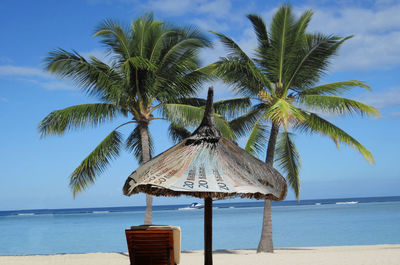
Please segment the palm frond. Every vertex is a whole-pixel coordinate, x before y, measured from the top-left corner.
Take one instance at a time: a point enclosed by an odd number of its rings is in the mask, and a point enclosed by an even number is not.
[[[371,90],[370,86],[366,85],[365,82],[360,81],[356,80],[349,80],[347,81],[342,81],[325,84],[305,89],[299,92],[299,96],[306,95],[339,95],[351,90],[352,88],[357,87],[361,87],[367,90]]]
[[[182,104],[175,104],[164,104],[162,109],[164,117],[171,122],[175,124],[184,128],[194,128],[200,125],[203,118],[204,112],[204,106],[199,107]],[[232,139],[236,139],[236,136],[226,119],[221,115],[214,113],[214,118],[216,127],[218,128],[223,136]]]
[[[253,26],[253,28],[257,36],[258,45],[257,52],[258,54],[262,54],[266,52],[266,51],[269,47],[270,46],[268,33],[267,28],[262,18],[257,15],[253,14],[251,14],[247,15],[247,17],[251,22]]]
[[[198,126],[203,118],[204,111],[204,107],[200,107],[192,106],[184,104],[172,103],[168,103],[162,105],[163,116],[170,121],[181,126],[186,128]]]
[[[212,31],[209,31],[212,33],[216,35],[227,49],[228,49],[229,52],[228,57],[235,57],[239,58],[244,61],[248,62],[252,61],[251,60],[247,55],[240,47],[239,45],[235,43],[232,39],[228,37],[223,34]]]
[[[236,118],[231,120],[229,123],[231,128],[238,137],[241,137],[245,135],[250,131],[252,130],[253,126],[256,122],[265,112],[265,110],[268,108],[262,103],[256,105],[252,107],[250,111]]]
[[[298,151],[295,145],[293,140],[291,138],[292,134],[288,132],[284,132],[279,134],[275,154],[275,162],[277,162],[280,169],[285,173],[287,181],[292,188],[296,196],[297,200],[299,200],[300,188],[299,170],[301,166],[300,156]]]
[[[379,111],[375,108],[357,101],[349,99],[342,97],[326,95],[303,95],[300,102],[311,108],[320,110],[324,112],[340,114],[350,113],[351,114],[355,113],[361,115],[380,116]]]
[[[88,185],[94,183],[96,177],[104,171],[112,159],[116,158],[119,154],[120,150],[122,136],[119,132],[114,130],[83,160],[79,166],[75,169],[70,178],[70,184],[69,184],[74,196],[78,193],[86,189]]]
[[[96,29],[93,37],[100,37],[101,41],[109,52],[114,54],[119,60],[128,59],[131,55],[132,51],[130,50],[129,39],[131,38],[132,34],[131,30],[125,25],[121,25],[121,23],[113,20],[108,19],[100,23]]]
[[[229,122],[221,115],[215,113],[214,116],[215,124],[217,129],[221,132],[222,136],[223,136],[231,140],[236,140],[237,138],[236,134],[234,132],[230,126]]]
[[[222,58],[217,62],[213,64],[214,69],[213,74],[217,76],[227,83],[232,85],[233,89],[245,96],[254,96],[258,94],[262,90],[265,88],[269,90],[272,94],[273,91],[271,83],[265,75],[255,66],[253,62],[249,61],[244,61],[237,57],[228,57],[226,58]]]
[[[286,69],[288,63],[291,46],[293,43],[295,36],[293,30],[294,18],[289,5],[282,5],[274,15],[271,24],[270,32],[271,32],[270,38],[270,42],[271,48],[269,52],[275,54],[274,56],[269,58],[272,61],[268,63],[271,66],[267,70],[276,77],[277,87],[281,89],[284,80],[284,76]]]
[[[45,69],[50,72],[62,78],[70,78],[88,94],[99,97],[102,99],[111,100],[114,98],[116,102],[115,92],[115,88],[120,90],[124,83],[122,78],[119,73],[114,69],[115,65],[110,66],[93,57],[88,60],[76,52],[69,52],[62,49],[58,49],[49,53],[49,54],[45,59]],[[114,97],[109,96],[114,93]]]
[[[301,90],[309,87],[316,83],[327,70],[331,60],[339,48],[344,42],[353,36],[350,36],[342,38],[337,36],[326,36],[322,34],[306,34],[306,44],[302,46],[302,48],[297,51],[297,56],[292,59],[291,66],[288,70],[289,77],[286,84],[286,89],[297,89]]]
[[[180,142],[191,135],[191,132],[180,126],[174,123],[170,123],[168,130],[169,135],[172,140],[175,144]]]
[[[313,113],[308,114],[308,113],[303,112],[303,116],[305,117],[305,121],[301,122],[294,126],[294,128],[303,132],[310,133],[319,133],[326,136],[330,137],[337,145],[341,142],[357,150],[368,162],[372,164],[374,163],[374,159],[370,151],[369,151],[359,142],[344,131],[326,120]]]
[[[264,123],[263,125],[262,117],[258,117],[260,118],[253,124],[252,129],[246,143],[244,150],[246,150],[246,151],[254,156],[263,155],[261,154],[265,153],[266,147],[268,140],[268,136],[269,136],[267,127]]]
[[[222,100],[214,102],[213,107],[215,112],[225,117],[233,117],[241,114],[246,112],[251,105],[251,100],[247,97],[243,97],[245,98],[236,98],[224,100]]]
[[[102,123],[111,121],[121,112],[119,108],[113,104],[99,103],[94,103],[90,104],[86,104],[78,105],[70,107],[60,110],[53,111],[42,120],[39,125],[39,130],[41,137],[45,137],[49,135],[63,135],[67,131],[84,127],[89,125],[93,126],[97,126]]]
[[[265,113],[265,116],[270,120],[284,126],[284,128],[287,128],[289,124],[300,121],[303,121],[304,119],[302,111],[289,102],[284,99],[278,98],[273,103],[268,109]]]

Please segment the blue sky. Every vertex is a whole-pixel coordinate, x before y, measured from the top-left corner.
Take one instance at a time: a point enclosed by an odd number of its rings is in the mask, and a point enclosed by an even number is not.
[[[51,111],[82,103],[93,102],[68,80],[60,80],[42,71],[43,59],[49,51],[59,47],[69,50],[73,49],[86,56],[93,55],[104,58],[102,47],[92,36],[95,28],[103,19],[111,18],[127,22],[151,10],[157,18],[178,25],[194,25],[205,31],[211,30],[223,33],[233,38],[250,55],[255,45],[255,36],[245,14],[256,13],[264,18],[268,26],[272,15],[279,5],[289,1],[185,0],[160,0],[152,1],[116,0],[30,1],[2,0],[0,4],[0,29],[2,33],[0,58],[0,210],[15,209],[93,207],[102,206],[136,206],[145,204],[143,195],[128,197],[122,195],[122,187],[126,177],[138,166],[131,154],[123,153],[97,180],[96,184],[74,199],[68,187],[69,175],[78,165],[118,123],[72,132],[60,137],[39,138],[37,124]],[[332,141],[319,136],[297,135],[295,139],[302,158],[301,180],[302,184],[301,199],[400,195],[400,170],[398,166],[398,153],[400,138],[400,19],[400,1],[381,0],[373,1],[291,1],[297,14],[312,8],[315,12],[309,30],[344,36],[355,35],[352,39],[346,42],[333,62],[329,72],[320,82],[328,82],[353,79],[363,80],[373,88],[372,92],[356,89],[347,96],[378,107],[382,114],[382,118],[342,117],[327,117],[355,137],[373,153],[377,164],[370,165],[355,151],[343,145],[339,151]],[[154,122],[150,127],[159,153],[172,145],[165,132],[166,123]],[[201,57],[204,64],[210,63],[226,53],[223,48],[215,39],[214,49],[202,51]],[[178,198],[155,198],[155,204],[189,203],[197,199],[182,197]],[[218,99],[234,97],[233,93],[221,83],[213,83]],[[295,199],[290,190],[287,199]],[[204,90],[200,95],[205,96]]]

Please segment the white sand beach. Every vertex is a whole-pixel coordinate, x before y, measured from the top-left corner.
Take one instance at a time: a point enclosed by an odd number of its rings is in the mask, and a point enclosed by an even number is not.
[[[236,265],[250,264],[255,265],[265,265],[269,264],[280,265],[382,265],[396,265],[400,264],[400,244],[393,244],[389,245],[356,246],[314,247],[278,249],[272,254],[263,253],[257,255],[254,250],[223,250],[215,251],[213,257],[215,265],[223,264]],[[66,265],[70,264],[79,265],[129,265],[129,259],[126,253],[89,253],[87,254],[42,255],[32,256],[0,256],[0,265]],[[203,251],[186,251],[182,253],[181,260],[181,265],[203,265]]]

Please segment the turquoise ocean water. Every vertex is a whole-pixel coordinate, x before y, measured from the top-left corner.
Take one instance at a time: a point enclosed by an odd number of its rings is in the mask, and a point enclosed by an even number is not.
[[[141,224],[144,217],[144,207],[115,207],[111,208],[69,209],[10,211],[0,211],[0,255],[14,255],[97,252],[127,252],[124,229]],[[400,244],[400,197],[376,197],[372,198],[330,199],[326,200],[304,200],[299,204],[293,200],[273,204],[273,227],[275,248],[288,247],[347,245]],[[263,202],[229,203],[214,203],[213,213],[213,249],[243,249],[256,248],[260,236],[263,208]],[[171,205],[169,206],[155,206],[153,212],[153,222],[157,224],[179,225],[182,230],[182,250],[203,249],[203,209],[181,210],[187,205]]]

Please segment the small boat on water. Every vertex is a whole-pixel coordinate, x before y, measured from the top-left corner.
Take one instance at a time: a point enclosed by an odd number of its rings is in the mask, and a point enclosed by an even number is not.
[[[177,210],[187,210],[200,209],[204,208],[204,205],[196,202],[193,202],[192,204],[184,208],[180,208]]]
[[[194,202],[188,207],[198,209],[204,208],[204,205],[196,202]]]
[[[346,202],[336,202],[337,205],[345,205],[350,204],[350,205],[354,204],[358,204],[360,202],[356,201],[350,201]]]

